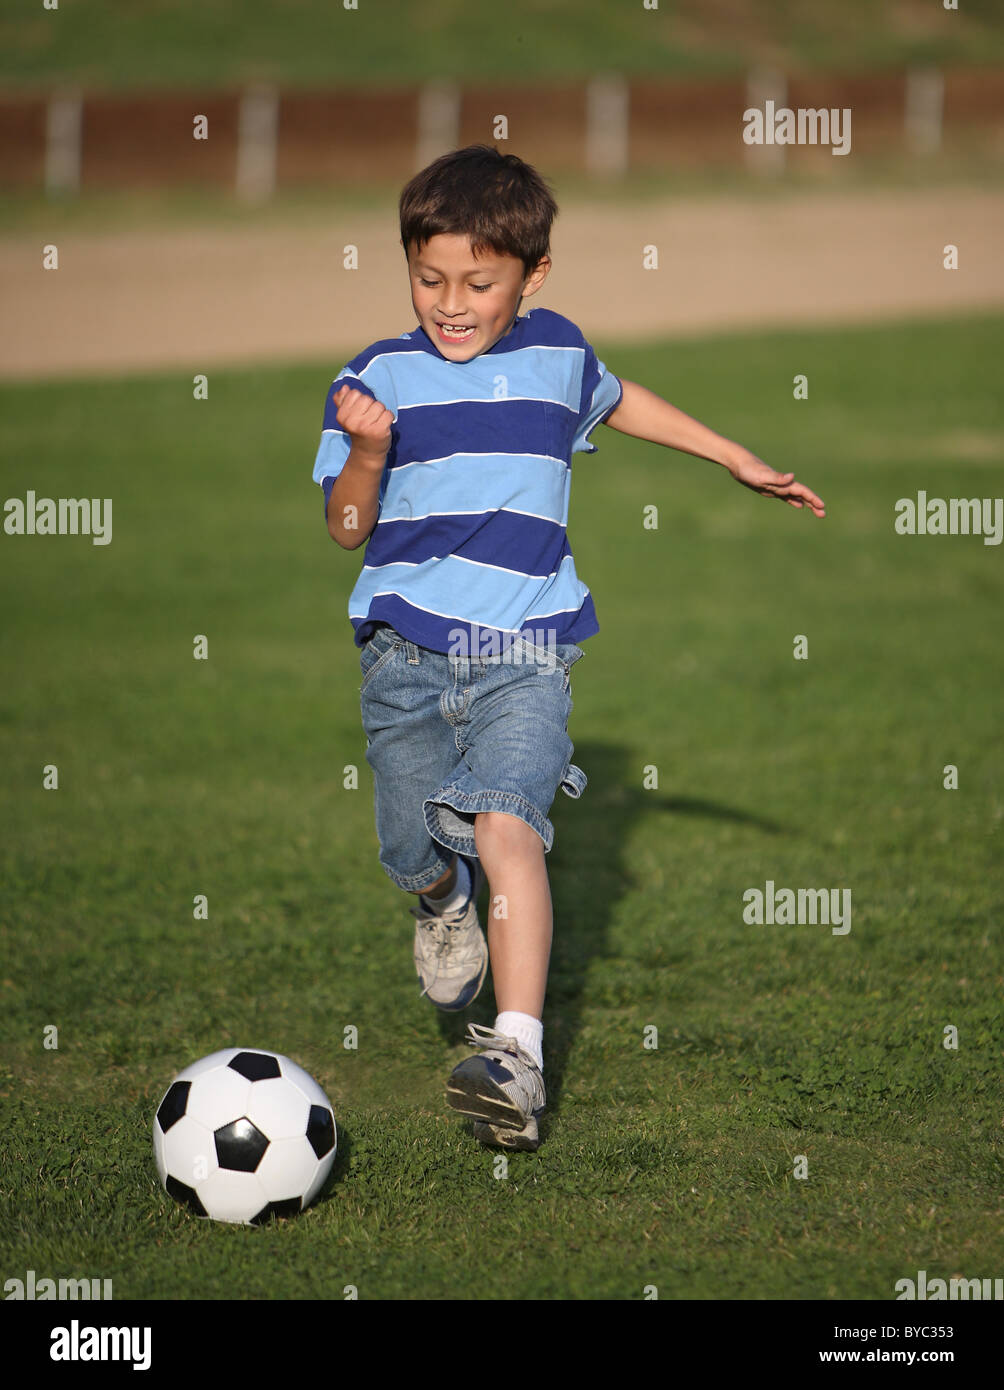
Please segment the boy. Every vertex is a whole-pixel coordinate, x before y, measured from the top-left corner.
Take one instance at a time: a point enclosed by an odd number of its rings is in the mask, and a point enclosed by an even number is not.
[[[414,959],[424,992],[441,1010],[463,1010],[478,996],[490,957],[498,1014],[492,1029],[469,1024],[467,1041],[479,1050],[455,1068],[447,1084],[447,1103],[475,1121],[474,1134],[484,1144],[536,1150],[546,1096],[542,1073],[542,1018],[552,933],[552,908],[545,860],[554,836],[548,813],[558,787],[578,798],[587,778],[569,759],[570,667],[584,655],[577,643],[599,631],[590,592],[577,576],[566,533],[572,452],[596,452],[587,437],[598,423],[715,461],[751,489],[824,515],[821,499],[644,388],[609,374],[574,323],[545,308],[519,313],[522,301],[539,291],[550,269],[549,238],[557,207],[547,185],[528,164],[485,145],[446,154],[409,181],[400,199],[401,230],[418,328],[365,349],[339,373],[329,394],[313,477],[323,488],[329,534],[347,550],[370,544],[348,607],[362,669],[361,709],[375,788],[375,812],[383,869],[397,886],[417,896]],[[476,904],[486,874],[492,902],[485,943]]]

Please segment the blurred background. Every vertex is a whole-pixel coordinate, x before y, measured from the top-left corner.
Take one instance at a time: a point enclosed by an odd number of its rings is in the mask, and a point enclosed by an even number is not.
[[[558,193],[554,272],[541,298],[596,331],[637,339],[723,326],[859,318],[1001,301],[999,186],[1004,159],[1004,11],[991,0],[970,0],[957,11],[926,0],[783,3],[743,0],[654,8],[608,0],[516,0],[503,11],[458,0],[387,0],[350,9],[322,0],[160,0],[140,6],[121,0],[62,0],[57,9],[11,7],[0,21],[0,281],[5,319],[0,374],[24,376],[188,364],[196,347],[200,363],[307,357],[412,327],[394,220],[397,195],[409,176],[444,150],[481,140],[535,163]],[[851,150],[743,143],[743,111],[769,100],[779,107],[851,110]],[[34,274],[39,238],[74,238],[58,276]],[[962,275],[946,278],[931,246],[965,241]],[[641,247],[658,245],[663,275],[642,268]],[[359,247],[361,274],[341,268],[346,245]]]

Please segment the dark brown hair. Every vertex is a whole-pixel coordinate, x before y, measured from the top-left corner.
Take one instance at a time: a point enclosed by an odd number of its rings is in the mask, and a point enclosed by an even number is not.
[[[406,252],[413,241],[419,250],[431,237],[442,233],[468,235],[475,257],[490,253],[509,254],[522,260],[527,276],[549,251],[550,228],[559,210],[551,191],[537,171],[516,156],[487,145],[473,145],[443,155],[413,177],[402,191],[399,206],[402,244]]]

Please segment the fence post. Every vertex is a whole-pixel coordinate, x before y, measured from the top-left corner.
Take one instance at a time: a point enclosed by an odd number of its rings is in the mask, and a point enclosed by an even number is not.
[[[47,106],[45,169],[46,194],[50,198],[65,194],[75,194],[79,192],[81,178],[82,102],[79,92],[51,96]]]
[[[422,85],[419,91],[416,145],[416,172],[424,168],[439,156],[457,147],[459,143],[461,96],[459,88],[455,84],[430,82]]]
[[[269,199],[275,191],[279,102],[276,90],[271,87],[255,87],[242,94],[239,110],[236,173],[236,193],[242,199],[249,202],[260,202]]]
[[[787,103],[787,82],[785,74],[775,69],[760,68],[751,70],[747,78],[747,109],[756,107],[764,110],[764,133],[766,137],[768,125],[773,130],[773,112]],[[766,142],[766,138],[763,144],[749,144],[745,146],[746,162],[749,169],[759,175],[778,176],[784,172],[786,159],[786,146]],[[768,102],[772,103],[771,107],[766,107]]]
[[[912,69],[907,73],[905,105],[905,132],[908,149],[915,154],[933,153],[940,149],[942,138],[944,87],[943,75],[939,70],[925,69]]]
[[[588,83],[586,95],[586,166],[590,174],[602,176],[618,176],[627,172],[629,161],[629,87],[622,75],[597,76]]]

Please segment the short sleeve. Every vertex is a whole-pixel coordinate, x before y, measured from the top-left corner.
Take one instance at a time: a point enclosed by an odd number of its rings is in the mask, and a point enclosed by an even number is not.
[[[588,437],[595,426],[605,420],[619,404],[623,393],[621,381],[599,361],[589,343],[585,342],[585,352],[579,415],[572,452],[597,453],[597,446],[589,441]]]
[[[351,448],[350,436],[338,426],[334,394],[345,384],[373,398],[374,392],[347,368],[336,377],[327,393],[323,418],[321,438],[313,469],[313,481],[322,487],[324,495],[324,510],[326,516],[328,503],[333,485],[344,466]]]

